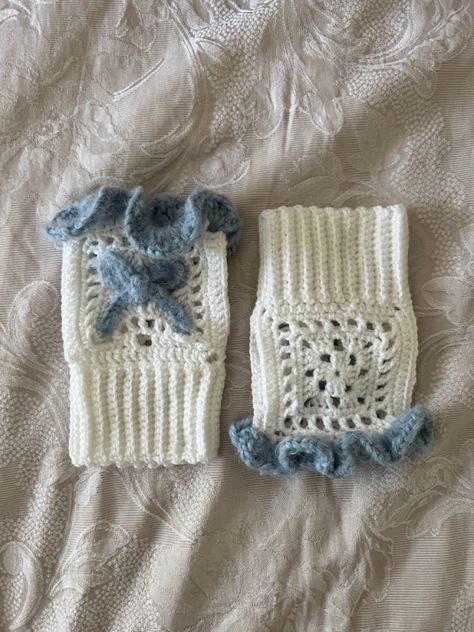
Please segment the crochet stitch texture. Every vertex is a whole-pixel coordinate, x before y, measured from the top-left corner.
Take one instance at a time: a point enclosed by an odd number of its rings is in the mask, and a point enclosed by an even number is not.
[[[188,198],[160,195],[147,205],[139,188],[129,191],[104,187],[98,192],[62,210],[45,229],[48,237],[64,242],[62,276],[62,322],[65,356],[70,368],[70,455],[74,465],[144,465],[206,462],[215,457],[218,449],[220,405],[225,373],[224,363],[229,324],[226,254],[237,245],[239,221],[228,199],[208,191],[201,191]],[[221,222],[216,225],[216,216],[220,213]]]
[[[402,206],[342,209],[297,206],[264,211],[260,219],[260,241],[261,261],[257,302],[252,316],[250,347],[254,417],[231,425],[230,437],[243,461],[251,467],[275,474],[292,473],[302,466],[333,477],[344,476],[359,458],[382,464],[393,462],[412,452],[417,452],[431,441],[432,425],[429,413],[420,405],[408,411],[415,379],[417,336],[407,277],[408,230],[406,212]]]

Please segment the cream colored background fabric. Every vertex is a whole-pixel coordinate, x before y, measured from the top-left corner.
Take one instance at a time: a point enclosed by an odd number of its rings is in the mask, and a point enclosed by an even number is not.
[[[469,0],[322,0],[318,1],[258,0],[109,0],[5,0],[0,3],[0,257],[1,261],[0,408],[0,629],[25,631],[316,632],[464,632],[474,629],[474,215],[473,211],[474,51]],[[200,182],[230,196],[240,211],[244,226],[239,254],[230,261],[231,330],[221,428],[221,456],[211,465],[139,471],[73,468],[67,456],[68,382],[62,351],[59,308],[60,250],[40,239],[40,228],[65,202],[83,195],[99,184],[143,184],[147,191],[187,191]],[[399,202],[407,206],[410,226],[409,272],[421,340],[415,398],[434,411],[439,436],[430,458],[384,471],[366,466],[348,480],[331,481],[309,473],[285,479],[263,477],[241,466],[226,439],[228,423],[250,413],[249,318],[254,302],[258,267],[257,220],[260,210],[281,205],[386,205]]]

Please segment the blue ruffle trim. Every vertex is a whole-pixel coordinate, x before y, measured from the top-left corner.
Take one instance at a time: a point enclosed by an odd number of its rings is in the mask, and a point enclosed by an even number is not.
[[[433,425],[431,414],[422,405],[417,405],[394,420],[383,433],[367,434],[359,431],[347,432],[334,440],[326,440],[311,436],[288,436],[275,442],[266,434],[252,427],[252,418],[247,418],[231,424],[229,432],[230,439],[237,451],[241,460],[249,467],[268,474],[281,475],[291,474],[302,468],[312,470],[331,478],[340,478],[349,473],[356,461],[367,461],[381,465],[391,464],[406,457],[420,454],[431,444],[433,436]]]
[[[234,254],[239,238],[240,220],[232,204],[226,197],[209,190],[200,190],[187,197],[159,194],[150,203],[146,202],[142,187],[137,187],[129,191],[111,187],[101,187],[97,192],[71,204],[59,211],[43,230],[47,238],[60,242],[78,239],[90,234],[97,234],[112,226],[122,226],[125,239],[132,250],[147,256],[150,260],[137,268],[131,258],[114,249],[108,248],[98,256],[97,265],[102,284],[112,290],[111,300],[99,318],[97,329],[102,335],[111,335],[129,305],[153,304],[161,309],[176,332],[183,334],[191,334],[192,326],[184,307],[172,296],[171,292],[185,285],[188,272],[181,256],[191,250],[203,230],[211,232],[223,232],[226,236],[228,254]]]
[[[111,187],[102,187],[97,192],[69,205],[56,214],[45,228],[45,236],[50,239],[61,242],[79,238],[118,224],[122,223],[125,235],[133,249],[151,257],[160,257],[179,256],[189,251],[201,233],[203,226],[210,232],[223,232],[227,237],[228,254],[234,254],[239,238],[240,220],[232,204],[229,199],[210,190],[199,190],[187,197],[159,194],[147,204],[142,187],[137,187],[129,191]]]

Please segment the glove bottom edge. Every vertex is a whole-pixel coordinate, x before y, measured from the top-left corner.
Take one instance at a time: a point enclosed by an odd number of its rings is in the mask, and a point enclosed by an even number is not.
[[[358,431],[349,431],[332,440],[309,435],[297,435],[289,436],[277,441],[272,440],[266,433],[252,427],[252,417],[246,418],[231,424],[229,431],[230,439],[242,461],[251,468],[267,474],[278,475],[292,474],[301,469],[311,470],[331,478],[340,478],[348,474],[356,463],[366,461],[381,465],[389,465],[409,456],[421,455],[431,444],[433,439],[433,422],[430,412],[421,405],[416,405],[393,420],[383,432],[368,434]]]

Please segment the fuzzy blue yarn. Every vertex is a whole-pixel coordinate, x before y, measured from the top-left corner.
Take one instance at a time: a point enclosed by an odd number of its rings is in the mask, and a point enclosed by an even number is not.
[[[234,254],[238,244],[240,232],[240,221],[229,199],[224,196],[206,190],[202,190],[197,192],[189,198],[197,206],[201,209],[201,213],[207,218],[208,224],[207,229],[211,232],[223,232],[227,239],[228,255]]]
[[[124,228],[129,241],[133,248],[147,256],[158,257],[169,257],[183,254],[191,249],[199,235],[201,230],[201,212],[190,196],[185,202],[180,204],[170,196],[163,196],[151,205],[146,205],[142,188],[136,188],[131,197],[125,213]],[[155,217],[160,217],[160,223],[155,222]],[[163,219],[170,217],[168,222],[164,224]]]
[[[191,334],[191,324],[184,308],[169,292],[185,286],[187,279],[187,271],[183,260],[177,259],[170,260],[158,259],[136,268],[122,253],[108,248],[99,256],[97,265],[100,279],[103,284],[112,290],[112,296],[111,300],[100,317],[96,326],[98,331],[104,335],[111,334],[120,320],[124,311],[129,305],[154,304],[161,310],[174,329],[180,334]]]
[[[228,254],[234,254],[239,238],[240,221],[230,201],[225,197],[208,190],[201,190],[187,197],[158,194],[150,204],[146,203],[142,187],[137,187],[129,191],[116,188],[103,187],[95,194],[89,195],[79,202],[75,202],[61,210],[45,228],[45,236],[56,241],[65,241],[79,238],[123,221],[125,234],[131,246],[137,251],[148,256],[157,257],[179,256],[190,250],[201,233],[203,224],[207,222],[207,229],[211,232],[223,231],[226,235],[228,244]]]
[[[45,228],[44,233],[47,238],[62,242],[92,234],[111,226],[122,223],[125,235],[132,249],[157,260],[135,269],[128,260],[116,251],[108,249],[98,258],[98,269],[101,282],[113,291],[112,299],[97,323],[97,330],[105,335],[112,333],[126,308],[130,305],[153,303],[161,309],[175,330],[186,335],[191,332],[191,323],[182,305],[169,292],[184,286],[187,275],[184,261],[177,258],[192,248],[205,224],[210,232],[222,231],[226,234],[228,255],[234,253],[239,238],[240,222],[234,208],[228,199],[209,190],[201,190],[187,197],[159,194],[147,205],[142,187],[136,187],[130,191],[103,186],[97,193],[86,196],[83,200],[71,204],[59,211]]]
[[[59,211],[43,230],[46,238],[61,242],[79,238],[88,234],[93,233],[120,222],[130,196],[129,192],[118,188],[102,187],[98,192],[88,195],[80,201],[74,202]]]
[[[335,440],[326,440],[315,437],[299,435],[289,436],[275,442],[266,434],[252,427],[252,418],[247,418],[234,423],[230,426],[229,433],[230,439],[242,461],[249,467],[268,474],[279,475],[291,474],[302,468],[316,471],[331,478],[340,478],[349,473],[357,461],[368,461],[381,465],[386,465],[400,460],[405,457],[421,453],[431,444],[433,435],[433,425],[430,413],[422,405],[417,405],[394,420],[384,432],[370,435],[359,431],[347,432]]]

